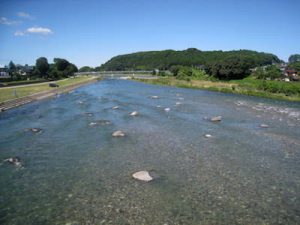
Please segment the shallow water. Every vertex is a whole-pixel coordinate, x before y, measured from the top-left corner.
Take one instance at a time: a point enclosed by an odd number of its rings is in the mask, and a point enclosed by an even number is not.
[[[0,167],[0,224],[74,224],[136,224],[163,225],[187,224],[300,224],[300,104],[245,96],[150,85],[124,80],[104,80],[53,99],[33,103],[0,114],[0,160],[13,156],[19,156],[24,164],[24,168],[18,168],[3,162]],[[155,180],[147,184],[135,180],[130,176],[138,170],[148,170]],[[114,138],[110,135],[117,130],[126,132],[126,137]],[[220,115],[224,118],[218,123],[209,122],[209,118]],[[41,133],[31,133],[27,128],[43,128]],[[128,114],[133,111],[138,111],[140,115],[133,117]],[[160,99],[150,99],[151,95],[158,95]],[[269,128],[261,128],[260,124],[268,124]],[[211,134],[212,138],[205,138],[204,134]],[[98,120],[110,120],[109,124]],[[113,111],[112,106],[120,106]],[[168,113],[164,108],[171,108]]]

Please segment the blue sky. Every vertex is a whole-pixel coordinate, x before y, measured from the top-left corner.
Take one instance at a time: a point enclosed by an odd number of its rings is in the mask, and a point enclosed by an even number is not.
[[[87,0],[83,1],[77,0],[0,0],[0,65],[8,64],[10,60],[22,64],[35,64],[35,60],[41,56],[46,56],[51,63],[54,57],[66,58],[80,67],[85,65],[98,66],[114,56],[138,51],[172,49],[181,50],[192,47],[202,50],[221,50],[248,49],[272,53],[284,60],[288,59],[289,55],[300,52],[300,0],[294,0],[197,0]]]

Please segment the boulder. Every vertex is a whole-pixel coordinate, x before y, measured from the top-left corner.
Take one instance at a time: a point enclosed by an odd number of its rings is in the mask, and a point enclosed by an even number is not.
[[[40,128],[32,128],[28,129],[28,130],[34,133],[38,133],[42,132],[42,129]]]
[[[19,157],[12,157],[10,158],[4,160],[4,161],[14,165],[18,167],[21,167],[22,165],[22,163]]]
[[[93,113],[89,112],[86,112],[85,115],[89,117],[93,116]]]
[[[133,174],[132,173],[133,178],[138,180],[148,182],[153,180],[153,177],[151,177],[148,171],[140,171],[138,172],[137,172]]]
[[[209,120],[212,122],[220,122],[222,120],[222,116],[215,116],[217,117],[213,117]]]
[[[266,124],[261,124],[260,127],[263,128],[268,128],[270,126]]]
[[[108,120],[97,120],[93,122],[92,122],[88,125],[93,126],[99,125],[100,126],[110,125],[112,123]]]
[[[136,111],[131,112],[129,115],[132,116],[137,116],[139,113]]]
[[[125,133],[119,130],[112,133],[113,138],[114,137],[124,137],[125,135]]]

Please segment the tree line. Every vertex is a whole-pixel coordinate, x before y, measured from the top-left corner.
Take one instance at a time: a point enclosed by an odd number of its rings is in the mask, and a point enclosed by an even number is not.
[[[62,58],[54,58],[53,63],[49,63],[46,57],[41,57],[36,60],[36,62],[34,66],[29,66],[26,64],[25,66],[19,65],[14,64],[14,62],[10,61],[7,68],[7,72],[9,72],[11,79],[16,80],[20,80],[30,78],[37,78],[52,79],[54,80],[71,76],[73,76],[75,72],[78,72],[78,68],[75,64],[71,63],[67,60]]]
[[[294,54],[290,56],[288,60],[289,60],[289,62],[288,67],[294,69],[298,71],[298,75],[300,72],[300,54]]]
[[[39,57],[36,61],[34,73],[39,76],[46,78],[55,79],[65,78],[74,75],[75,72],[78,72],[78,69],[76,65],[69,62],[68,60],[60,58],[54,58],[53,63],[49,64],[47,58],[43,57]]]
[[[272,54],[247,50],[229,51],[201,51],[195,48],[191,48],[186,50],[180,51],[169,50],[161,51],[153,51],[133,53],[114,57],[100,67],[103,70],[151,70],[155,69],[164,70],[169,70],[173,66],[186,66],[205,69],[208,74],[219,79],[240,79],[246,77],[251,73],[251,68],[267,65],[274,63],[280,63],[281,61],[278,57]]]

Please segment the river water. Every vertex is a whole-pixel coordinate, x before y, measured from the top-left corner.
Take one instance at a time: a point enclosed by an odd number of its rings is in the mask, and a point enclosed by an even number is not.
[[[136,225],[215,224],[300,224],[300,104],[259,98],[197,90],[157,86],[123,80],[104,80],[55,98],[26,105],[0,114],[0,161],[16,155],[21,158],[24,167],[16,167],[4,161],[0,166],[0,224],[20,225],[51,224],[76,225],[83,224],[132,224]],[[132,179],[132,173],[147,169],[155,179],[148,184]],[[126,137],[115,138],[110,135],[117,130],[125,131]],[[217,123],[209,122],[210,117],[222,115],[222,121]],[[41,128],[43,132],[33,133],[29,128]],[[133,117],[128,114],[133,111],[138,111],[140,115]],[[150,99],[151,95],[157,95],[160,99]],[[260,124],[267,124],[269,128],[261,128]],[[98,120],[109,120],[110,124],[104,123]],[[211,134],[211,138],[206,138],[204,134]],[[113,111],[112,106],[120,106]],[[164,108],[171,108],[168,112]]]

